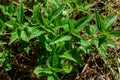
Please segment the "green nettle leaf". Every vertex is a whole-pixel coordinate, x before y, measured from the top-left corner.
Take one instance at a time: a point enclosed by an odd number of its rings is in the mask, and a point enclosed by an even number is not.
[[[76,0],[75,1],[77,5],[81,5],[80,4],[82,0]],[[74,0],[70,0],[70,1],[74,1]]]
[[[48,20],[45,18],[44,17],[42,13],[43,12],[39,12],[39,20],[42,25],[47,25],[48,24]]]
[[[72,71],[73,67],[71,64],[67,63],[63,64],[62,65],[62,69],[64,72],[62,73],[70,73]]]
[[[37,66],[34,71],[34,73],[38,76],[42,76],[42,74],[47,74],[51,75],[53,72],[52,73],[51,69],[40,66]]]
[[[20,23],[23,23],[24,14],[24,10],[23,7],[22,2],[20,2],[20,6],[18,6],[17,13],[17,18]]]
[[[38,26],[40,23],[38,19],[34,19],[28,16],[25,16],[25,17],[32,26]]]
[[[96,23],[98,28],[100,32],[104,32],[105,30],[106,24],[105,23],[100,16],[96,10]]]
[[[58,57],[63,58],[76,62],[77,63],[79,62],[71,55],[73,54],[68,51],[66,51],[61,55]]]
[[[71,37],[70,35],[61,35],[63,36],[58,36],[55,40],[50,43],[50,45],[51,45],[61,42],[68,41],[72,38]]]
[[[0,4],[0,8],[5,15],[9,15],[10,17],[10,11],[13,11],[11,10],[10,10],[10,6],[1,6]]]
[[[72,35],[80,39],[82,39],[82,38],[79,33],[80,32],[74,32],[76,33],[72,33]]]
[[[38,18],[39,11],[38,10],[39,4],[37,4],[33,6],[33,18]]]
[[[95,26],[91,25],[90,25],[86,27],[86,30],[87,34],[92,35],[96,34],[97,30]]]
[[[52,49],[48,43],[46,42],[45,41],[45,46],[46,50],[51,52],[52,50]]]
[[[58,75],[54,73],[54,74],[48,76],[47,80],[59,80],[59,79]]]
[[[112,30],[114,31],[108,32],[108,36],[115,38],[120,38],[120,31]]]
[[[82,4],[78,4],[80,5],[76,5],[78,10],[82,12],[90,14],[89,13],[87,9],[91,7],[93,4],[88,4],[86,5]],[[79,1],[79,3],[80,3],[80,2]]]
[[[69,20],[69,25],[70,31],[72,34],[75,30],[74,29],[74,24],[72,20]]]
[[[0,45],[2,45],[7,44],[7,43],[0,40]]]
[[[57,67],[59,62],[58,59],[58,55],[57,54],[53,52],[51,55],[51,59],[52,67]]]
[[[115,22],[117,18],[117,16],[109,16],[104,19],[104,20],[106,24],[106,30],[107,30],[111,29]]]
[[[43,68],[41,66],[37,66],[34,70],[34,72],[38,77],[40,74],[40,72]]]
[[[26,32],[25,31],[21,31],[20,38],[21,36],[21,39],[27,42],[29,41],[29,38]]]
[[[85,10],[87,10],[89,8],[93,6],[93,4],[88,4],[86,5],[85,6]]]
[[[87,16],[86,16],[82,18],[79,19],[75,24],[75,28],[79,29],[80,30],[84,28],[86,24],[92,20],[94,16],[94,14],[91,15]]]
[[[5,66],[6,71],[8,71],[12,69],[12,65],[9,63],[8,62]]]
[[[47,61],[48,64],[47,65],[51,66],[53,68],[58,67],[59,61],[58,54],[56,53],[57,51],[56,50],[56,46],[52,51],[50,56],[49,57]]]
[[[7,22],[5,23],[8,28],[14,29],[14,25],[13,25],[9,22]]]
[[[64,58],[75,62],[79,64],[80,64],[80,66],[84,65],[84,64],[79,54],[77,53],[74,54],[69,52],[70,51],[66,51],[58,57],[63,58]]]
[[[116,42],[111,39],[107,39],[107,46],[114,48],[117,47],[117,44],[115,43]]]
[[[18,31],[14,31],[16,32],[12,32],[11,35],[9,45],[15,41],[15,40],[19,38],[18,33]]]
[[[97,48],[102,57],[104,61],[106,60],[106,56],[107,50],[106,46],[102,45],[101,46]]]
[[[100,37],[99,40],[98,47],[102,47],[100,46],[104,44],[105,42],[106,44],[106,37]]]
[[[44,34],[44,31],[42,29],[35,27],[37,28],[34,28],[31,34],[30,39],[34,38],[43,34]]]
[[[61,0],[50,0],[51,4],[50,5],[54,7],[57,7],[57,9],[60,5],[61,7]]]
[[[48,57],[46,61],[46,65],[49,67],[51,67],[51,62],[52,64],[51,59],[51,57]]]
[[[48,80],[55,80],[54,76],[53,75],[49,75],[47,79]]]
[[[59,23],[61,24],[55,28],[55,32],[56,31],[60,29],[62,29],[66,32],[67,32],[71,29],[70,28],[69,20],[65,18],[66,19],[62,19]]]
[[[64,8],[64,6],[61,6],[61,7],[55,10],[49,17],[50,22],[51,22],[59,16],[62,12]]]
[[[99,53],[102,57],[105,62],[106,58],[107,49],[107,45],[108,44],[104,43],[104,38],[102,42],[99,41],[102,40],[98,38],[94,38],[94,43]]]
[[[87,46],[85,47],[90,46],[90,42],[86,39],[85,38],[81,38],[80,42],[82,46]]]

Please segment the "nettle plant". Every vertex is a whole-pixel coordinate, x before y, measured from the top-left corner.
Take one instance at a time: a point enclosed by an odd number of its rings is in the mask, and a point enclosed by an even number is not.
[[[11,1],[10,5],[6,6],[2,5],[1,4],[0,9],[2,13],[0,20],[1,25],[0,28],[0,35],[5,35],[9,33],[10,37],[9,42],[5,42],[1,37],[0,44],[0,45],[4,45],[6,44],[12,47],[12,45],[19,42],[21,44],[25,46],[19,46],[19,50],[25,52],[29,55],[30,50],[32,46],[30,45],[35,44],[40,44],[39,48],[38,49],[40,50],[40,54],[38,59],[38,63],[39,65],[35,68],[34,73],[38,76],[47,76],[47,80],[58,80],[60,75],[56,75],[59,73],[64,74],[70,73],[70,72],[75,70],[76,72],[75,66],[77,65],[81,67],[85,65],[83,58],[84,55],[89,55],[93,54],[97,51],[100,53],[104,61],[106,61],[106,55],[108,46],[109,47],[115,47],[116,45],[113,39],[117,37],[120,37],[120,32],[118,31],[113,30],[112,27],[113,26],[116,19],[116,16],[112,16],[112,15],[106,17],[106,18],[102,19],[96,10],[94,14],[88,12],[88,8],[92,6],[92,4],[84,4],[84,5],[77,0],[50,0],[46,1],[42,0],[38,0],[34,3],[33,8],[33,10],[29,10],[32,12],[32,16],[26,15],[24,12],[24,4],[22,0],[19,0],[19,5],[17,6],[14,5],[12,0]],[[83,13],[84,15],[75,20],[75,16],[79,13]],[[96,22],[96,24],[92,24],[92,22]],[[0,55],[4,55],[3,51]]]

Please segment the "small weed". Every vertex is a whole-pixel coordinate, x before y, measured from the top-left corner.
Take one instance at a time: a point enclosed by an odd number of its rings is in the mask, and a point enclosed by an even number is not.
[[[94,13],[88,11],[88,9],[94,4],[92,4],[84,3],[83,5],[81,0],[46,0],[48,1],[40,0],[35,0],[33,5],[31,5],[27,4],[24,0],[20,0],[17,2],[10,0],[10,2],[7,6],[3,5],[0,5],[0,17],[0,25],[1,23],[0,30],[0,45],[9,46],[13,47],[11,46],[18,44],[19,44],[16,48],[18,52],[23,52],[28,54],[28,56],[30,52],[33,48],[40,51],[37,61],[38,61],[38,66],[34,69],[34,73],[38,76],[46,76],[48,80],[59,80],[60,78],[61,77],[57,74],[59,73],[63,74],[67,74],[75,70],[75,66],[78,65],[82,67],[86,64],[84,61],[83,56],[87,54],[87,55],[91,55],[95,53],[97,51],[102,57],[102,58],[106,64],[106,55],[108,47],[116,47],[116,42],[115,44],[114,38],[120,38],[120,32],[112,28],[117,18],[116,16],[110,15],[109,15],[104,18],[102,18],[97,10],[94,10]],[[11,54],[15,52],[16,51],[11,52],[12,49],[8,49],[0,53],[1,60],[0,58],[1,65],[4,65],[6,70],[10,70],[12,68],[11,63],[12,65],[12,58]],[[120,74],[119,58],[118,59],[118,68]],[[25,14],[26,11],[31,13],[33,14],[27,15]],[[83,14],[83,16],[77,16],[77,14]],[[33,46],[31,45],[40,45],[38,46]],[[10,41],[7,41],[5,39],[8,39]],[[92,0],[90,0],[90,3],[91,3]],[[9,33],[9,35],[7,36],[6,35]],[[27,6],[23,5],[26,4]],[[5,38],[4,37],[2,36],[6,36]]]

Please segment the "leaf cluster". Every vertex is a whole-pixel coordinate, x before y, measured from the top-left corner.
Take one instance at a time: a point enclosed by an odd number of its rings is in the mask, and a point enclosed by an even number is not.
[[[4,45],[6,44],[10,46],[14,45],[16,42],[22,45],[17,47],[20,49],[17,51],[21,52],[25,52],[29,55],[30,51],[33,47],[32,45],[38,44],[41,45],[37,47],[40,51],[39,55],[38,62],[39,65],[35,68],[34,73],[38,76],[48,76],[47,79],[50,80],[59,80],[59,76],[56,74],[60,73],[65,74],[70,73],[70,72],[75,70],[75,65],[79,65],[81,67],[85,65],[85,63],[83,59],[83,56],[87,54],[88,55],[94,54],[96,51],[100,53],[104,61],[106,60],[106,55],[108,46],[109,47],[115,47],[116,45],[113,39],[117,37],[119,38],[120,36],[120,32],[112,29],[112,25],[113,26],[116,19],[116,16],[114,16],[110,15],[103,19],[95,9],[95,13],[91,13],[87,10],[93,5],[91,4],[84,4],[79,0],[46,0],[48,1],[42,0],[35,0],[33,6],[29,6],[27,10],[27,11],[32,13],[32,15],[26,15],[25,12],[25,8],[27,8],[23,5],[25,4],[23,0],[19,0],[17,7],[13,4],[13,0],[11,0],[11,2],[8,6],[0,5],[0,10],[3,14],[0,14],[0,25],[1,23],[0,30],[0,45]],[[3,37],[1,37],[7,34],[8,33],[10,34],[9,39],[9,41],[4,41]],[[76,21],[75,17],[77,13],[82,13],[86,16],[79,17]],[[5,52],[1,52],[0,55],[5,55]],[[5,62],[4,58],[1,62]],[[91,23],[95,21],[95,24]]]

